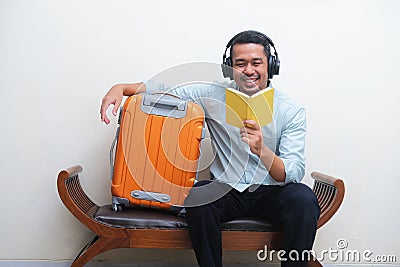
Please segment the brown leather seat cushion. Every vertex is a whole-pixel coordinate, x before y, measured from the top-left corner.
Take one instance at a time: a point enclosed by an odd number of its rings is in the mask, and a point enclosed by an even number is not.
[[[134,207],[126,207],[122,212],[116,212],[111,209],[111,205],[107,205],[99,208],[99,209],[94,215],[94,219],[102,223],[115,227],[150,229],[187,229],[187,223],[185,218],[175,215],[170,212],[162,210],[157,210]],[[263,231],[280,231],[280,226],[273,225],[262,219],[256,218],[242,217],[244,218],[237,218],[231,221],[225,222],[221,224],[222,230],[234,230]]]

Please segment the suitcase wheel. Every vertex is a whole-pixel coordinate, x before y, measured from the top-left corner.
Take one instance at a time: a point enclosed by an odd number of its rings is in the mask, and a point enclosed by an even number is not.
[[[125,205],[123,204],[113,204],[112,206],[112,210],[118,212],[122,211],[123,210]]]

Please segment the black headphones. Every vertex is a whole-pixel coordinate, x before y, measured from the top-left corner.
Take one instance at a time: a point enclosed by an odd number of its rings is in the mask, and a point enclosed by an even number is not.
[[[226,47],[225,51],[223,55],[223,61],[221,65],[222,70],[224,78],[229,78],[233,81],[233,76],[232,61],[231,57],[226,57],[227,50],[233,45],[235,44],[235,39],[240,35],[247,32],[248,33],[253,33],[257,34],[261,37],[267,41],[267,46],[268,51],[270,51],[270,47],[273,47],[274,51],[274,55],[269,54],[268,61],[268,79],[272,79],[274,75],[278,75],[279,73],[280,62],[276,48],[275,49],[274,44],[270,38],[261,32],[250,30],[251,31],[247,31],[236,34],[228,43]]]

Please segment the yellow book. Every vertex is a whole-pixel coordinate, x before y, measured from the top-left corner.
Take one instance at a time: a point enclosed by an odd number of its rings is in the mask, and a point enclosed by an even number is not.
[[[262,90],[251,96],[237,90],[230,88],[226,88],[226,121],[227,123],[240,128],[244,127],[243,122],[245,120],[254,120],[262,127],[272,122],[273,116],[273,107],[274,89],[270,87]]]

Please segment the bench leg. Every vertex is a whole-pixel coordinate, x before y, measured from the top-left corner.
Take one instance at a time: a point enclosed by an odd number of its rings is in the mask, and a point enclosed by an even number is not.
[[[99,237],[100,236],[95,236],[88,244],[84,246],[84,247],[77,256],[71,265],[71,267],[82,267],[95,256],[112,249],[124,247],[129,246],[129,239],[124,238],[120,239],[120,238],[116,239]]]
[[[323,267],[321,263],[315,258],[311,259],[307,264],[307,267]]]

